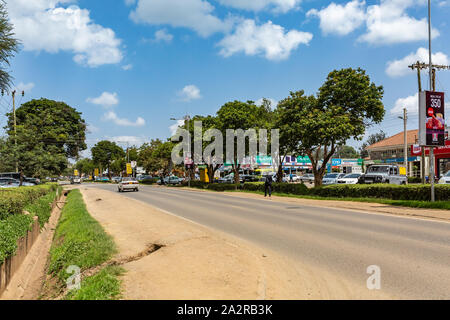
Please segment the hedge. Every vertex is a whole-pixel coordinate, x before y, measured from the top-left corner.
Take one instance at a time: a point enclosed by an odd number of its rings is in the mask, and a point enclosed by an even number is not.
[[[0,220],[6,218],[12,214],[18,214],[22,213],[26,206],[31,204],[41,197],[51,192],[55,191],[59,187],[55,184],[50,184],[46,185],[42,185],[30,187],[25,187],[6,189],[0,190]]]
[[[0,265],[4,262],[6,258],[14,254],[17,248],[17,240],[25,236],[26,236],[27,232],[31,230],[33,219],[30,215],[11,215],[4,220],[0,220]]]
[[[335,185],[325,186],[309,189],[303,184],[277,183],[272,183],[272,189],[273,193],[279,193],[299,195],[308,195],[324,197],[343,198],[375,198],[393,200],[408,200],[429,201],[431,197],[430,185],[407,185],[379,184]],[[231,184],[210,184],[198,181],[191,181],[191,187],[219,191],[235,190],[237,185]],[[450,186],[446,185],[435,185],[435,195],[437,201],[450,201]],[[237,186],[237,189],[241,189],[247,191],[253,191],[264,192],[264,182],[249,182]]]
[[[388,184],[370,184],[368,185],[333,185],[309,189],[309,194],[312,195],[324,197],[331,197],[344,198],[348,197],[353,198],[375,198],[395,200],[408,200],[429,201],[431,197],[430,185],[403,185],[403,186]],[[450,186],[444,185],[436,185],[435,188],[436,201],[450,201]]]

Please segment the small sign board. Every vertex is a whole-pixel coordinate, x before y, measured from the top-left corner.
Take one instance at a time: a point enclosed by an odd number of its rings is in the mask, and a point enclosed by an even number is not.
[[[419,96],[419,144],[422,146],[428,146],[433,147],[445,145],[445,106],[444,93],[442,92],[422,91]]]
[[[129,175],[133,173],[133,169],[132,168],[131,163],[127,163],[126,167],[126,171],[127,175]]]

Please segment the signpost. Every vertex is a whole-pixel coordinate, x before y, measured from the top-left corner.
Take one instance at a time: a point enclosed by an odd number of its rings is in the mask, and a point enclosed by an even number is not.
[[[419,95],[419,144],[424,147],[430,147],[430,172],[431,194],[431,201],[434,202],[435,198],[434,182],[435,178],[434,147],[445,146],[445,107],[444,92],[422,91]]]
[[[133,173],[133,169],[131,163],[127,163],[126,167],[126,171],[127,175],[131,175]]]
[[[95,168],[94,172],[94,176],[97,177],[99,176],[99,169],[97,168]]]

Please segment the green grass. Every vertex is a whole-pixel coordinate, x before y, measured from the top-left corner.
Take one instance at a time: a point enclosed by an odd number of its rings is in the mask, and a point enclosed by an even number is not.
[[[56,191],[53,191],[48,194],[40,198],[33,203],[25,207],[25,210],[33,214],[38,217],[41,228],[48,222],[51,215],[52,208],[51,207],[52,202],[55,200],[56,196]]]
[[[284,197],[298,198],[305,199],[319,200],[332,201],[351,201],[355,202],[376,203],[391,205],[396,206],[400,206],[418,208],[441,209],[446,210],[450,210],[450,201],[441,201],[431,202],[427,201],[407,200],[395,200],[372,198],[353,198],[325,197],[306,195],[300,195],[281,193],[272,193],[272,195]],[[257,194],[264,195],[264,192],[257,191],[241,190],[234,191],[226,191],[229,192],[235,192],[252,193]]]
[[[80,191],[75,189],[70,192],[67,198],[67,202],[62,211],[61,218],[56,229],[54,241],[50,253],[49,273],[57,276],[60,280],[65,282],[70,275],[66,273],[67,267],[74,265],[79,267],[82,271],[99,265],[111,259],[116,250],[115,245],[111,237],[107,235],[99,223],[90,216],[83,201]]]
[[[121,292],[120,287],[121,283],[118,277],[125,271],[122,268],[117,266],[110,266],[103,269],[98,273],[90,277],[84,278],[81,284],[81,289],[77,291],[73,290],[66,296],[66,300],[118,300],[121,296]]]

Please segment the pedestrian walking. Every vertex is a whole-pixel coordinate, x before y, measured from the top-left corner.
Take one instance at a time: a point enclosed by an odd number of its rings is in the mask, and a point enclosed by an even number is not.
[[[266,198],[268,193],[269,194],[269,198],[271,198],[272,189],[272,185],[273,181],[272,175],[267,175],[265,181],[265,196]]]

